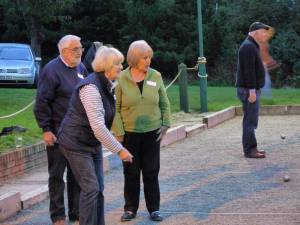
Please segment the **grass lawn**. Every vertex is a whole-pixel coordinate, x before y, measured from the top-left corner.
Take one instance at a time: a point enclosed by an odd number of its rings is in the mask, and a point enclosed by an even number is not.
[[[20,110],[31,102],[35,97],[36,89],[22,89],[0,88],[0,117],[10,114]],[[19,125],[27,128],[28,130],[23,135],[23,142],[24,146],[33,144],[41,140],[42,131],[37,126],[32,110],[32,106],[25,111],[11,118],[0,119],[0,132],[4,126],[5,127],[15,125]],[[235,88],[233,87],[208,87],[208,111],[217,111],[233,105],[240,105],[239,101],[236,99]],[[268,105],[293,104],[300,104],[300,89],[273,89],[273,99],[266,99],[262,98],[262,105]],[[200,105],[199,86],[192,85],[188,87],[189,93],[189,106],[191,111],[200,111]],[[168,90],[168,94],[171,104],[172,112],[179,112],[179,89],[177,85],[173,85]],[[15,149],[14,135],[0,136],[0,153],[6,152]]]
[[[34,100],[36,91],[35,89],[26,89],[0,88],[0,117],[3,116],[8,115],[20,110]],[[35,143],[41,139],[41,131],[38,127],[35,120],[32,109],[33,109],[33,105],[25,111],[13,117],[2,119],[0,119],[0,132],[4,126],[5,127],[15,125],[19,125],[24,127],[28,129],[23,135],[23,143],[26,147],[26,145],[30,145]],[[8,151],[15,148],[14,135],[9,135],[5,136],[0,136],[0,153]]]
[[[207,92],[208,107],[208,111],[217,111],[221,110],[230,106],[234,106],[241,105],[239,101],[236,96],[236,89],[233,87],[208,87]],[[261,102],[262,105],[272,105],[295,104],[300,104],[300,89],[293,89],[288,88],[284,89],[272,89],[272,99],[268,99],[263,97],[262,95]],[[194,86],[189,86],[188,90],[189,98],[189,108],[193,111],[200,111],[200,91],[199,86],[193,85]],[[176,112],[179,111],[180,104],[179,103],[179,87],[172,85],[168,90],[168,94],[171,104],[172,108],[172,112]]]

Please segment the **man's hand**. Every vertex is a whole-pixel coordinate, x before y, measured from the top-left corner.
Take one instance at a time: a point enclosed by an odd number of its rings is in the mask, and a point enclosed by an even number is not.
[[[44,132],[43,135],[43,139],[46,145],[49,146],[53,146],[55,143],[57,139],[55,135],[50,131],[46,131],[48,132]]]
[[[256,91],[254,90],[250,90],[249,93],[248,101],[251,103],[254,103],[256,100]]]
[[[124,135],[120,135],[122,136],[115,136],[115,138],[116,138],[118,142],[122,143],[124,140]]]
[[[157,131],[157,135],[158,133],[159,135],[156,141],[160,141],[166,133],[169,127],[165,126],[163,126]]]
[[[132,163],[132,161],[133,157],[129,151],[124,148],[123,150],[122,148],[122,150],[118,152],[118,154],[120,158],[123,162],[128,162]]]

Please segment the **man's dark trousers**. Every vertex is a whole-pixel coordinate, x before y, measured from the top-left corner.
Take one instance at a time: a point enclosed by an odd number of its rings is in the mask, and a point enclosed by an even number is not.
[[[68,203],[68,215],[70,221],[74,221],[79,219],[79,200],[80,188],[75,180],[70,168],[65,157],[60,151],[57,143],[53,146],[47,146],[48,168],[49,177],[48,181],[50,200],[50,216],[52,221],[54,222],[61,219],[65,219],[64,193],[65,184],[63,179],[63,175],[67,166],[67,181]]]
[[[250,152],[257,149],[257,143],[255,134],[255,130],[258,126],[259,108],[260,94],[260,90],[256,90],[256,101],[252,103],[251,104],[248,100],[249,96],[249,89],[245,88],[239,88],[238,86],[237,91],[237,95],[240,100],[242,103],[244,116],[243,117],[243,130],[242,141],[244,153],[246,155],[248,155],[252,153]]]

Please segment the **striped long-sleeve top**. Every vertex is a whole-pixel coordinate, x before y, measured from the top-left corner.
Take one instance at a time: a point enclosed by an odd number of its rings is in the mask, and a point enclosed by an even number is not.
[[[118,152],[124,148],[114,137],[107,128],[105,124],[105,118],[104,120],[105,111],[103,105],[102,98],[96,85],[90,84],[82,87],[79,92],[79,96],[82,103],[86,112],[90,125],[95,136],[103,145],[105,147],[114,153]]]

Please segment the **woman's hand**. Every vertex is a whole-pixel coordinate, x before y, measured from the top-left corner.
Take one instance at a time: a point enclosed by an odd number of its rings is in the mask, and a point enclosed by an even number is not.
[[[248,101],[251,103],[254,103],[255,102],[257,97],[256,94],[255,89],[254,91],[250,90]]]
[[[120,135],[122,136],[115,136],[115,138],[116,138],[118,142],[122,143],[124,140],[124,135]]]
[[[132,161],[133,157],[129,151],[124,148],[123,150],[122,148],[122,150],[118,152],[118,154],[120,158],[123,162],[128,162],[132,163]]]
[[[157,131],[157,135],[158,133],[159,135],[156,141],[160,141],[166,133],[169,127],[165,126],[163,126]]]

